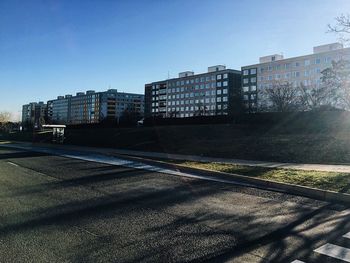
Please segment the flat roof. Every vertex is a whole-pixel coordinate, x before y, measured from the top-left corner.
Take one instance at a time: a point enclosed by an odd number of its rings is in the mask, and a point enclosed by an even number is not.
[[[239,70],[229,69],[226,69],[217,71],[210,72],[200,73],[189,76],[183,77],[170,78],[165,80],[161,80],[148,83],[145,84],[145,86],[159,83],[163,83],[168,81],[172,81],[180,79],[193,78],[199,76],[217,73],[228,71],[234,73],[241,74],[241,71]]]
[[[350,52],[350,47],[346,48],[327,51],[326,52],[314,53],[311,54],[298,56],[294,57],[286,58],[274,61],[266,62],[262,63],[258,63],[244,66],[241,67],[241,69],[255,66],[266,65],[276,63],[285,62],[289,60],[292,60],[304,58],[314,56],[319,56],[324,54],[337,53],[346,52]]]
[[[42,125],[43,128],[66,128],[66,125]]]

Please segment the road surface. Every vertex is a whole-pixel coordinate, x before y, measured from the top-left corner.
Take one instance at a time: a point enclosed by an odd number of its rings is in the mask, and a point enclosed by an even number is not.
[[[350,210],[346,207],[301,197],[257,189],[249,187],[185,177],[161,171],[152,171],[103,163],[102,158],[97,158],[95,162],[83,160],[80,155],[77,159],[23,150],[0,147],[0,262],[190,262],[350,262]]]

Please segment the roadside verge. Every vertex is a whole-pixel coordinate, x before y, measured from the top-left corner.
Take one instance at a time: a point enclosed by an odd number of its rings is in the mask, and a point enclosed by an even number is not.
[[[196,174],[202,176],[208,176],[217,178],[223,180],[227,181],[231,181],[261,189],[269,190],[307,197],[323,201],[347,204],[350,204],[350,194],[343,193],[298,185],[286,183],[279,182],[257,178],[247,176],[233,173],[229,173],[196,168],[186,166],[161,160],[147,159],[143,157],[139,157],[126,155],[114,155],[117,156],[121,156],[128,159],[141,162],[152,165],[156,165],[168,169],[172,169],[180,172]]]
[[[176,175],[180,175],[180,173],[187,174],[184,176],[200,179],[225,183],[235,184],[262,189],[302,196],[329,202],[334,202],[339,203],[350,204],[350,194],[320,189],[287,183],[278,182],[274,181],[251,177],[234,173],[230,173],[219,171],[215,171],[190,167],[166,161],[151,159],[140,157],[118,154],[111,151],[103,152],[99,149],[79,147],[70,147],[50,145],[38,145],[34,144],[14,143],[9,142],[1,145],[1,147],[5,147],[9,146],[13,148],[25,149],[32,151],[45,152],[51,154],[72,158],[81,158],[88,161],[93,161],[107,158],[109,163],[116,165],[129,165],[134,168],[143,169],[148,165],[150,170],[162,173],[168,173]],[[350,181],[345,184],[350,186]]]

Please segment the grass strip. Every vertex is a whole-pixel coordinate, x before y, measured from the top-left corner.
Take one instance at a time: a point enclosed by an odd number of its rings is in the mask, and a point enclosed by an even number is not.
[[[288,169],[272,168],[256,167],[216,163],[205,163],[188,161],[166,160],[168,162],[188,167],[201,169],[235,174],[273,181],[298,185],[321,189],[350,194],[350,173],[331,172],[311,171]]]

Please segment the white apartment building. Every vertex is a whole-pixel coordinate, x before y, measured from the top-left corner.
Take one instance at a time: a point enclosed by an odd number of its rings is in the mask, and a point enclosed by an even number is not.
[[[321,72],[332,65],[332,61],[338,61],[342,59],[349,60],[350,58],[350,48],[344,48],[342,44],[338,43],[333,43],[330,44],[313,47],[313,54],[307,55],[284,59],[283,55],[277,54],[261,57],[258,64],[251,65],[242,67],[242,97],[244,106],[247,112],[256,112],[259,108],[259,103],[263,103],[259,99],[259,91],[260,91],[266,88],[271,88],[275,82],[287,82],[291,84],[295,87],[301,84],[301,83],[306,86],[316,85],[320,85],[321,81]]]
[[[47,105],[48,119],[50,123],[59,124],[95,124],[106,120],[113,121],[117,121],[121,118],[128,114],[143,116],[144,112],[144,95],[138,94],[119,92],[115,89],[111,89],[101,92],[95,92],[93,89],[85,92],[79,92],[74,96],[70,95],[58,96],[57,99],[48,101]]]
[[[150,117],[177,118],[182,118],[198,116],[206,116],[229,115],[236,111],[240,106],[239,99],[240,101],[241,72],[236,70],[228,69],[223,65],[208,67],[207,73],[196,74],[192,71],[187,71],[179,73],[179,77],[177,78],[154,82],[145,85],[145,116]]]

